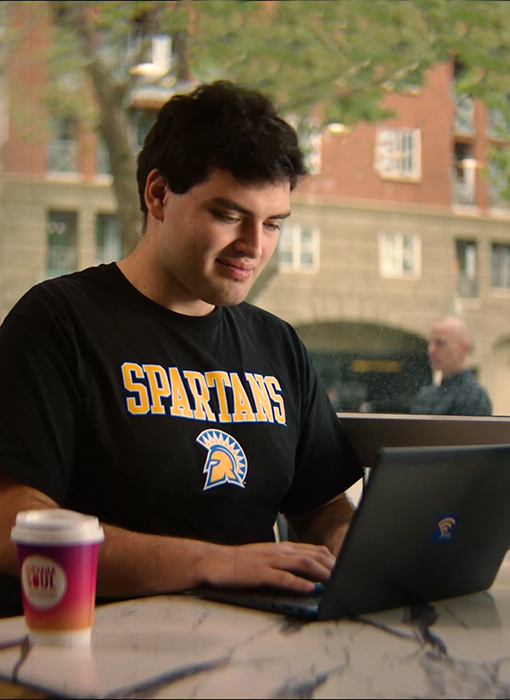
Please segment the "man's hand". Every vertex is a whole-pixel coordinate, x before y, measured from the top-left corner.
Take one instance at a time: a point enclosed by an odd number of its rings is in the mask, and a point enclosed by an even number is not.
[[[350,523],[354,510],[351,504],[343,492],[319,508],[309,513],[300,516],[288,517],[290,523],[300,541],[325,545],[331,553],[337,556]]]
[[[335,562],[335,558],[326,547],[302,543],[282,542],[280,543],[262,543],[234,546],[210,545],[202,560],[198,578],[205,583],[212,586],[243,587],[252,587],[269,586],[282,588],[304,593],[313,592],[315,581],[325,583],[328,579]]]

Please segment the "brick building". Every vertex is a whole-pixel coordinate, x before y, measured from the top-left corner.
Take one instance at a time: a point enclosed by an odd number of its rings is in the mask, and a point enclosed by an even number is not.
[[[475,344],[469,362],[493,398],[495,413],[510,414],[510,206],[500,197],[501,184],[490,160],[491,147],[501,145],[494,130],[495,120],[480,104],[454,94],[454,73],[457,68],[454,62],[438,66],[428,74],[424,87],[407,94],[386,93],[385,106],[396,109],[394,117],[378,124],[361,124],[351,130],[332,124],[313,140],[312,163],[315,171],[293,194],[293,213],[282,232],[278,254],[279,272],[260,293],[256,303],[292,322],[313,353],[336,408],[343,410],[404,411],[418,387],[430,380],[425,341],[431,322],[448,313],[460,314],[469,326]],[[0,132],[2,179],[0,194],[0,319],[27,289],[44,278],[120,258],[120,236],[107,160],[96,135],[71,119],[50,117],[42,102],[48,74],[44,59],[45,35],[29,25],[17,50],[26,58],[10,65],[6,98],[0,100],[0,111],[8,112],[7,128]],[[150,110],[170,94],[145,87],[133,95],[133,138],[140,144],[155,112]]]

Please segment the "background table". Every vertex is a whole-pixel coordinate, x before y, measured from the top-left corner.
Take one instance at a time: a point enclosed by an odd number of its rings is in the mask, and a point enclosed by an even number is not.
[[[41,698],[50,695],[145,698],[310,698],[406,698],[481,698],[510,697],[510,560],[505,561],[491,591],[426,605],[371,614],[357,621],[307,622],[180,596],[157,596],[98,608],[90,653],[37,647],[31,649],[22,641],[25,633],[22,618],[0,621],[0,677],[22,685],[0,686],[6,697]],[[43,694],[27,688],[44,689]]]

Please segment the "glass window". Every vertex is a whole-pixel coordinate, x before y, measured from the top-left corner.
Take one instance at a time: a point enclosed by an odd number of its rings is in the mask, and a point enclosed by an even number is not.
[[[154,110],[147,110],[137,109],[133,111],[133,121],[134,137],[135,137],[137,153],[140,151],[143,146],[144,141],[147,134],[155,120],[157,112]]]
[[[97,141],[95,170],[96,174],[101,175],[110,175],[111,173],[109,154],[108,150],[104,141],[102,137],[98,137]]]
[[[420,276],[421,266],[421,250],[420,237],[412,234],[392,233],[382,233],[379,238],[379,269],[382,277],[397,278],[416,278]]]
[[[470,240],[455,240],[457,271],[457,290],[460,297],[475,297],[478,295],[477,274],[477,242]]]
[[[488,172],[489,196],[491,206],[495,208],[504,209],[510,208],[510,198],[508,168],[509,161],[510,161],[508,149],[495,147],[489,157]]]
[[[96,245],[95,264],[108,263],[120,260],[122,256],[122,245],[120,221],[115,214],[109,214],[99,213],[96,217]]]
[[[285,222],[282,226],[279,242],[278,251],[278,260],[280,270],[304,271],[314,271],[318,269],[319,265],[319,229],[308,225],[292,224]]]
[[[75,173],[79,171],[78,162],[78,152],[77,125],[74,119],[61,117],[52,117],[50,125],[50,141],[48,147],[48,171],[58,173]]]
[[[59,211],[51,210],[48,213],[47,224],[47,244],[46,277],[48,278],[73,272],[77,269],[77,212],[73,211]]]
[[[416,180],[420,178],[421,172],[421,157],[420,150],[421,146],[420,129],[386,129],[378,128],[376,135],[376,154],[375,167],[381,176],[388,179],[405,179]]]
[[[510,245],[500,244],[492,244],[491,257],[491,270],[492,274],[491,279],[491,283],[494,288],[510,289]]]
[[[476,161],[473,155],[473,144],[461,142],[456,142],[454,146],[454,180],[453,203],[459,205],[474,205],[476,201]]]

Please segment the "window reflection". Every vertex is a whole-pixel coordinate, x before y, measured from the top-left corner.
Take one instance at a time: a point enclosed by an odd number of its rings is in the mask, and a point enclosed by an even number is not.
[[[333,405],[340,411],[406,412],[420,388],[434,380],[427,351],[429,330],[436,320],[451,315],[464,319],[473,343],[467,364],[490,394],[496,414],[510,414],[510,152],[506,93],[486,106],[467,88],[470,67],[454,55],[426,70],[422,81],[415,61],[383,81],[384,91],[380,105],[388,114],[377,121],[364,120],[374,109],[361,105],[352,124],[333,109],[324,120],[319,104],[304,115],[296,98],[284,114],[299,130],[311,175],[294,193],[292,216],[282,227],[278,250],[265,283],[258,286],[254,302],[291,322],[312,352]],[[118,206],[113,187],[112,160],[91,99],[73,105],[81,97],[80,69],[61,46],[61,75],[50,77],[48,47],[52,10],[62,25],[67,3],[0,3],[0,82],[1,210],[5,266],[1,268],[0,321],[27,288],[42,279],[121,257],[123,243]],[[200,68],[177,50],[186,44],[181,16],[177,32],[164,22],[163,4],[152,17],[150,3],[96,3],[108,16],[95,32],[95,57],[103,62],[125,107],[133,157],[138,152],[161,104],[176,92],[190,89],[193,80],[227,77],[236,61],[242,65],[244,53],[228,54],[240,24],[219,16],[213,2],[195,5],[197,16],[189,41],[192,49],[209,24],[199,15],[209,11],[213,28],[219,38],[227,21],[230,39],[213,58],[208,44]],[[315,33],[336,22],[335,0],[314,11]],[[344,3],[347,20],[337,24],[341,35],[355,29],[355,3]],[[12,9],[19,11],[16,41],[10,44],[11,58],[4,63]],[[362,76],[370,73],[371,46],[367,44],[356,65],[363,91]],[[314,55],[307,54],[302,66],[295,60],[295,74],[310,73]],[[52,79],[69,101],[50,100]],[[295,25],[301,48],[308,46],[306,27]],[[272,85],[272,75],[260,73],[257,86]],[[343,75],[329,81],[341,89]],[[247,14],[258,3],[242,3]],[[292,17],[294,2],[283,8]],[[317,72],[314,87],[326,78]]]

